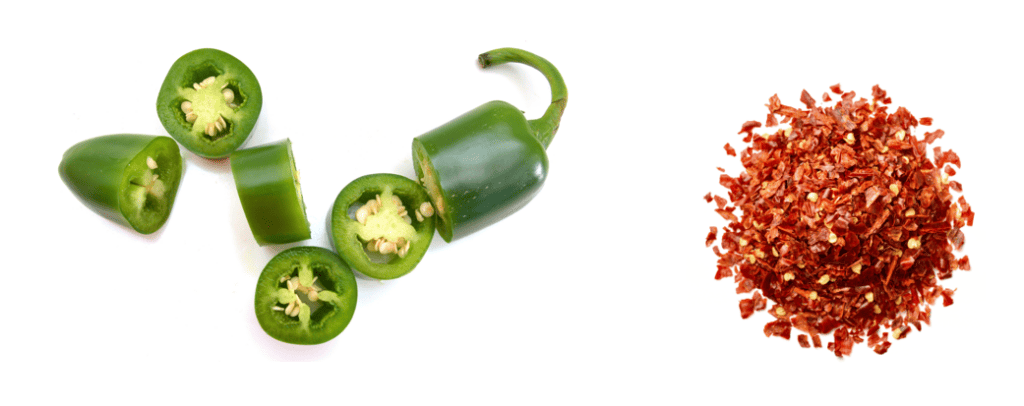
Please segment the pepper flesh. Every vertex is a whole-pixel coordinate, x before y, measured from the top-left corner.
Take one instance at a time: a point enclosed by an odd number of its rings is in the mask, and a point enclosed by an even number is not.
[[[262,94],[260,84],[251,70],[234,56],[219,50],[206,48],[192,51],[180,57],[171,67],[161,87],[156,104],[157,112],[162,124],[171,136],[192,152],[202,157],[216,159],[225,158],[245,142],[255,125],[262,107]],[[214,135],[207,134],[207,126],[219,121],[224,125],[224,129],[216,129]],[[190,118],[182,106],[187,102],[190,110],[194,107],[197,115]],[[230,90],[230,95],[223,93]]]
[[[96,213],[143,234],[150,234],[161,228],[168,218],[180,183],[182,168],[182,159],[177,145],[170,137],[129,134],[113,134],[94,138],[80,142],[66,151],[58,169],[61,179],[80,201]]]
[[[275,143],[237,151],[231,154],[230,162],[240,201],[248,223],[255,239],[259,245],[281,244],[310,239],[310,227],[307,219],[289,138]]]
[[[356,271],[376,279],[394,279],[407,274],[413,270],[422,259],[432,240],[436,224],[433,216],[412,216],[422,204],[431,202],[426,192],[419,184],[407,178],[393,174],[374,174],[363,176],[351,182],[338,194],[329,217],[332,243],[339,255]],[[364,248],[368,242],[381,237],[391,241],[401,238],[406,239],[410,246],[408,251],[402,258],[396,255],[377,257],[385,262],[375,262]],[[350,207],[378,198],[385,202],[381,220],[370,219],[364,224],[350,217],[349,212]],[[388,203],[390,196],[397,196],[410,213],[411,217],[408,225],[399,218],[392,203]]]
[[[548,174],[548,159],[545,151],[556,133],[567,102],[567,90],[559,72],[550,62],[529,52],[512,48],[501,48],[481,54],[479,60],[482,67],[486,67],[511,62],[521,63],[537,69],[548,79],[551,90],[552,101],[544,115],[536,120],[527,120],[521,111],[510,104],[502,101],[490,101],[445,124],[414,139],[412,147],[417,177],[426,189],[437,211],[438,217],[437,230],[446,242],[470,234],[504,218],[526,205],[539,191]]]

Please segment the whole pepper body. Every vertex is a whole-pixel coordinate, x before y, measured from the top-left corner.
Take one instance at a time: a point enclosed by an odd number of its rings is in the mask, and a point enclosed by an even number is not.
[[[503,48],[480,55],[481,65],[485,67],[508,62],[524,63],[541,71],[551,83],[552,102],[544,116],[535,120],[528,120],[519,109],[504,101],[488,102],[437,128],[413,139],[413,158],[418,179],[430,195],[438,214],[437,229],[445,242],[470,234],[498,221],[526,205],[539,191],[547,177],[549,166],[546,150],[557,130],[568,97],[565,86],[558,71],[546,60],[528,52],[510,48]]]

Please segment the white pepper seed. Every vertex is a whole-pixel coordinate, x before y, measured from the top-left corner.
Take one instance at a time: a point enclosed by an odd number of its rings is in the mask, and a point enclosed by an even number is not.
[[[224,98],[226,103],[231,104],[234,100],[234,93],[231,89],[227,88],[226,88],[222,90],[222,94]]]
[[[432,206],[429,202],[423,202],[420,206],[417,212],[421,214],[425,217],[430,217],[434,215],[434,210]]]
[[[147,167],[152,170],[154,170],[158,168],[157,163],[152,157],[147,156],[146,161]]]

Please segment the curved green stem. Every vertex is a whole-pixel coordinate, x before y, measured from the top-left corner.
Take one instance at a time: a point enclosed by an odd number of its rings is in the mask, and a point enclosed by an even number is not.
[[[542,118],[528,121],[535,135],[546,150],[558,129],[560,121],[567,103],[567,90],[564,82],[558,70],[547,60],[539,56],[524,50],[513,48],[501,48],[483,53],[479,57],[479,62],[482,68],[502,64],[508,62],[517,62],[535,68],[543,74],[550,84],[552,101]]]

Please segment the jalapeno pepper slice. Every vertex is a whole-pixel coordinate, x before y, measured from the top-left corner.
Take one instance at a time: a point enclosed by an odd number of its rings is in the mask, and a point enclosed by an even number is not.
[[[178,188],[182,171],[182,158],[177,144],[170,137],[129,134],[116,134],[97,137],[83,141],[69,148],[64,154],[58,169],[61,179],[80,201],[95,212],[120,224],[128,226],[142,234],[149,234],[158,230],[168,219]]]
[[[348,266],[334,252],[318,247],[295,247],[279,253],[267,264],[258,278],[255,295],[255,313],[260,326],[268,335],[282,342],[307,345],[324,343],[339,335],[349,324],[354,314],[357,298],[357,286],[355,278]]]
[[[161,86],[156,105],[161,123],[171,136],[192,152],[206,158],[224,158],[245,142],[256,123],[262,107],[262,97],[260,85],[252,71],[236,57],[219,50],[206,48],[192,51],[182,56],[172,65]]]
[[[437,230],[445,242],[470,234],[504,218],[527,204],[539,191],[548,174],[548,159],[545,151],[556,133],[567,102],[567,90],[559,72],[550,62],[529,52],[511,48],[503,48],[481,54],[479,60],[482,67],[486,67],[511,62],[523,63],[540,71],[548,79],[551,89],[552,101],[544,115],[536,120],[527,120],[521,111],[510,104],[502,101],[488,102],[441,126],[414,139],[412,145],[414,167],[419,180],[427,191],[438,213]]]
[[[388,174],[373,174],[364,176],[352,181],[339,193],[332,208],[330,229],[334,248],[344,260],[357,271],[375,279],[394,279],[411,272],[423,257],[432,239],[435,228],[433,207],[424,189],[417,183],[400,175]]]
[[[311,235],[301,191],[298,172],[295,165],[290,140],[286,139],[281,141],[257,147],[236,151],[230,155],[230,163],[240,201],[248,223],[256,241],[260,245],[289,243],[309,239]]]

